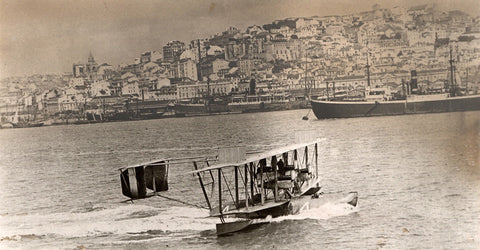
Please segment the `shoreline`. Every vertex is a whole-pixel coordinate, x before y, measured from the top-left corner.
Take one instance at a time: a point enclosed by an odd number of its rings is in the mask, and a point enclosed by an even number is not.
[[[135,121],[150,120],[165,119],[178,118],[193,117],[210,116],[233,115],[237,114],[258,113],[293,110],[310,109],[312,107],[304,107],[302,108],[270,109],[250,111],[244,111],[246,112],[238,111],[219,112],[203,113],[191,113],[180,115],[171,115],[164,117],[146,118],[136,117],[132,119],[103,120],[97,120],[75,119],[69,119],[65,121],[60,121],[56,120],[52,123],[38,122],[34,124],[30,125],[26,124],[21,126],[16,126],[11,123],[5,123],[8,124],[12,124],[12,127],[4,127],[5,124],[0,125],[0,129],[19,129],[23,128],[44,127],[56,126],[67,125],[79,125],[90,124],[105,123],[122,122]],[[42,125],[38,126],[39,123],[43,123]]]

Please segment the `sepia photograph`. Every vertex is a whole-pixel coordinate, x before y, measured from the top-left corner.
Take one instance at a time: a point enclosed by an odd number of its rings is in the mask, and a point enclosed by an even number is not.
[[[100,0],[0,0],[0,249],[417,249],[480,249],[480,1],[473,0]]]

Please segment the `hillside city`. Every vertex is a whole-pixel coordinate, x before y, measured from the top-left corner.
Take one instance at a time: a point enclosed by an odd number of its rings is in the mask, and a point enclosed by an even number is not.
[[[478,94],[480,84],[480,17],[473,17],[461,11],[441,11],[431,4],[405,8],[399,7],[384,9],[375,4],[370,11],[340,16],[288,18],[263,25],[254,25],[243,30],[233,27],[207,38],[198,38],[189,42],[173,41],[167,43],[160,49],[144,52],[130,64],[113,65],[96,61],[93,53],[87,51],[85,61],[72,64],[72,72],[57,75],[51,74],[39,74],[23,77],[11,77],[0,80],[0,113],[2,123],[13,121],[14,117],[24,121],[46,120],[85,119],[87,112],[104,115],[125,112],[140,102],[150,102],[151,108],[156,105],[172,107],[177,103],[205,103],[208,98],[213,102],[230,102],[251,96],[266,98],[281,97],[282,101],[306,99],[341,93],[356,97],[368,88],[389,88],[391,92],[405,94],[405,84],[415,76],[417,80],[417,92],[421,94],[445,92],[450,80],[450,53],[454,62],[455,82],[466,93]]]

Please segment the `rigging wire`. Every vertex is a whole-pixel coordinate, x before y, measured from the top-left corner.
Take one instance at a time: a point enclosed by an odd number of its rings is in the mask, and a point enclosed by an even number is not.
[[[191,203],[185,202],[186,201],[181,201],[181,200],[166,196],[162,195],[157,193],[158,194],[154,194],[157,196],[173,201],[181,203],[185,205],[192,206],[203,209],[208,209],[207,207]]]

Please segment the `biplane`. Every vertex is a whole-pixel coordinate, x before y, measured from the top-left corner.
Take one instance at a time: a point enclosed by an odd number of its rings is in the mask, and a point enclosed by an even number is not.
[[[286,215],[295,214],[307,209],[318,207],[324,203],[320,202],[324,196],[320,185],[319,160],[319,145],[324,140],[316,140],[309,143],[299,143],[274,149],[263,153],[246,153],[245,148],[241,147],[221,148],[216,156],[210,157],[205,156],[170,159],[161,159],[119,169],[123,196],[128,196],[132,200],[158,196],[185,204],[197,206],[188,202],[189,199],[181,200],[166,196],[159,193],[168,190],[168,173],[170,165],[193,163],[194,170],[188,173],[197,176],[207,207],[210,211],[210,217],[220,217],[220,223],[216,224],[217,235],[222,236],[245,230],[249,230],[269,222],[268,218]],[[354,207],[357,205],[358,196],[356,192],[352,192],[341,201]]]
[[[319,153],[319,143],[323,140],[316,140],[310,143],[300,143],[275,149],[262,153],[258,153],[247,156],[243,148],[226,148],[220,150],[216,163],[212,165],[207,161],[202,160],[193,162],[195,170],[191,172],[197,175],[205,200],[210,211],[210,216],[220,218],[221,223],[216,225],[217,235],[221,236],[244,230],[248,230],[268,222],[268,218],[298,213],[303,210],[312,208],[321,203],[314,201],[322,196],[321,190],[318,159]],[[343,200],[354,208],[357,204],[358,196],[356,192],[352,192]],[[232,217],[237,220],[229,221]],[[206,165],[200,169],[199,165]]]

